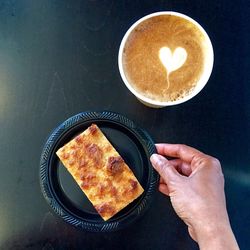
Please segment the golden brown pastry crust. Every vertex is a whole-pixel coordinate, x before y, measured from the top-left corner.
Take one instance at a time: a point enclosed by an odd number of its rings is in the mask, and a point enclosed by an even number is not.
[[[96,125],[92,123],[92,125],[57,151],[56,153],[64,165],[73,177],[79,186],[91,202],[97,211],[105,221],[109,219],[142,194],[144,190],[136,178],[131,170],[119,154]]]

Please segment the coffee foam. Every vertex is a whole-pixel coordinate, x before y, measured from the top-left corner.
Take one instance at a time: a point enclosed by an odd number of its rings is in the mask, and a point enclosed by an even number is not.
[[[206,56],[205,38],[200,30],[192,23],[180,17],[167,15],[156,16],[141,23],[133,31],[128,38],[123,51],[123,66],[126,77],[132,86],[136,91],[144,96],[157,101],[173,101],[181,99],[190,94],[194,89],[202,74]],[[168,58],[172,58],[175,64],[171,64],[169,60],[167,61],[161,55],[162,50]],[[177,50],[180,57],[173,59]]]

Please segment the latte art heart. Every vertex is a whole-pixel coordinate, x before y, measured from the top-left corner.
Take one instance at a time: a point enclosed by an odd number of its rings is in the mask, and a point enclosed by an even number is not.
[[[161,61],[161,62],[166,69],[167,73],[167,79],[168,87],[166,88],[169,88],[169,74],[174,71],[182,67],[185,62],[187,58],[187,53],[185,49],[181,47],[177,47],[173,52],[173,54],[169,47],[162,47],[159,51],[159,57]]]

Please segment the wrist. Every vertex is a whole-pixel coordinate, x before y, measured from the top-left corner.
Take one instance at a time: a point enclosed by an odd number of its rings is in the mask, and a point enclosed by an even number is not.
[[[231,228],[229,221],[223,222],[218,221],[216,222],[212,222],[207,225],[203,225],[203,227],[199,229],[195,230],[197,238],[197,242],[201,250],[208,250],[212,249],[221,250],[227,249],[228,250],[238,250],[239,248]]]

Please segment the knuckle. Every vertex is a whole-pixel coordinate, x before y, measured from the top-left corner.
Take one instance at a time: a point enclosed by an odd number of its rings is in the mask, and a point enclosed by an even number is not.
[[[208,156],[206,160],[207,165],[212,168],[219,172],[222,172],[220,161],[216,158],[211,156]]]
[[[210,156],[208,159],[209,159],[209,163],[214,166],[219,167],[220,167],[220,161],[216,158]]]
[[[204,165],[208,164],[208,160],[206,156],[205,158],[203,154],[198,154],[194,156],[192,161],[193,161],[194,164],[197,165],[195,164],[200,165]]]
[[[220,161],[216,158],[213,158],[214,164],[220,167],[221,165]]]
[[[221,171],[221,166],[220,161],[216,158],[208,155],[200,154],[201,155],[196,155],[193,160],[196,165],[202,165],[207,167],[208,168],[217,169],[215,170]]]

